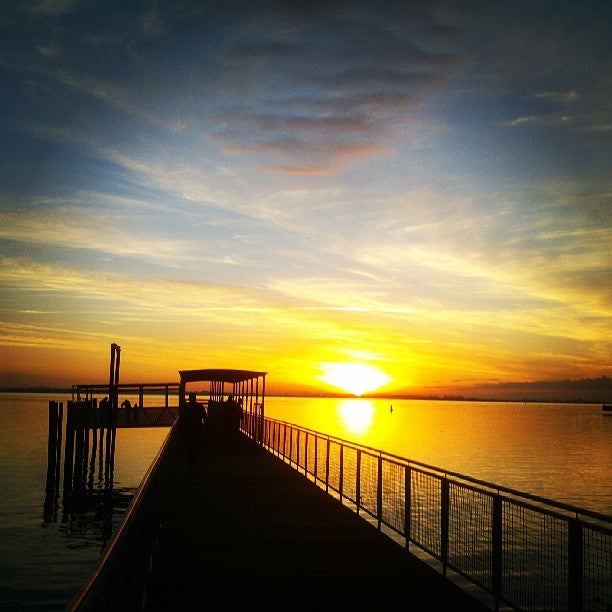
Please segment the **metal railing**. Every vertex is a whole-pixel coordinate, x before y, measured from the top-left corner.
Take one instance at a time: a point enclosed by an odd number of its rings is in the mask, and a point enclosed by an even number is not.
[[[493,597],[496,610],[502,605],[519,610],[610,610],[610,587],[612,572],[612,517],[514,490],[357,444],[285,422],[266,418],[263,422],[262,446],[285,461],[374,524],[380,530],[409,548],[412,544],[441,564],[444,576],[449,568]],[[242,430],[247,433],[256,429],[246,418]]]
[[[68,605],[67,610],[142,610],[146,591],[146,585],[150,572],[152,556],[160,521],[163,504],[173,468],[173,463],[179,439],[175,422],[130,504],[121,525],[104,550],[100,563],[83,588]]]

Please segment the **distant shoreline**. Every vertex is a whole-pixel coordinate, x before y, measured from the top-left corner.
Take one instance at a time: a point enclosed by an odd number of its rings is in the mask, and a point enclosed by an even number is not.
[[[361,396],[339,393],[311,393],[298,394],[292,393],[267,393],[266,397],[310,398],[333,399],[374,399],[397,400],[445,401],[487,402],[504,403],[541,403],[552,404],[557,403],[584,405],[596,405],[606,403],[606,400],[568,399],[504,398],[475,397],[456,395],[430,395],[408,394],[365,394]],[[0,393],[20,393],[61,394],[72,395],[72,389],[45,387],[18,387],[14,388],[0,388]],[[146,395],[164,395],[164,390],[148,390]]]

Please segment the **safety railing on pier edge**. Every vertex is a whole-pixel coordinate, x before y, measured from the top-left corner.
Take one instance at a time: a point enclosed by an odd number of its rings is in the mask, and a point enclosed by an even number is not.
[[[612,517],[521,492],[390,454],[288,423],[267,418],[255,424],[244,418],[242,431],[253,438],[254,431],[262,431],[261,445],[285,461],[408,549],[413,545],[440,563],[445,577],[449,568],[490,595],[497,609],[504,606],[519,610],[610,611],[612,567]]]
[[[66,610],[78,611],[89,610],[142,610],[145,595],[145,586],[150,574],[151,560],[161,517],[161,513],[173,467],[173,463],[179,438],[175,421],[155,459],[149,468],[135,496],[129,506],[125,516],[119,528],[107,545],[97,569],[92,574],[80,593],[75,596],[68,606]]]

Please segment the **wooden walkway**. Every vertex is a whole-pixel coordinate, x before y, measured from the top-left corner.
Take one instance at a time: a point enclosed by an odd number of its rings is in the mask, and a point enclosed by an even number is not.
[[[283,462],[238,433],[235,439],[222,445],[206,441],[197,466],[189,470],[184,454],[180,456],[164,509],[158,549],[155,555],[145,610],[153,611],[185,610],[239,604],[270,609],[301,609],[312,605],[313,609],[424,610],[484,610],[488,609],[368,523]]]

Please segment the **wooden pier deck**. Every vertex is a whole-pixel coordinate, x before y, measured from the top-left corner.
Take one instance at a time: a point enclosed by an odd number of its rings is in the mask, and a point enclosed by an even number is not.
[[[202,609],[208,606],[245,605],[256,608],[281,609],[327,609],[480,610],[488,609],[368,523],[283,462],[240,433],[230,442],[215,444],[206,440],[197,467],[190,469],[183,454],[179,459],[164,508],[157,552],[154,556],[152,575],[147,591],[145,611]]]

